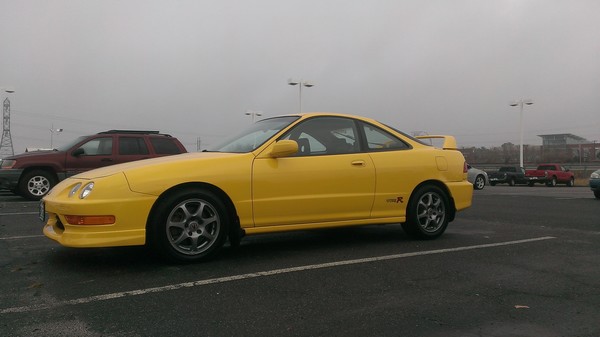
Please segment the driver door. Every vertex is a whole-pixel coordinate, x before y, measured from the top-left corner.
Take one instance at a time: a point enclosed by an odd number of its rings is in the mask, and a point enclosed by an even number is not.
[[[281,138],[294,140],[299,143],[299,152],[294,156],[282,158],[258,157],[253,164],[253,204],[255,227],[267,226],[322,223],[369,218],[373,202],[375,186],[375,169],[371,159],[366,153],[360,153],[355,123],[352,119],[337,117],[316,117],[299,124]]]

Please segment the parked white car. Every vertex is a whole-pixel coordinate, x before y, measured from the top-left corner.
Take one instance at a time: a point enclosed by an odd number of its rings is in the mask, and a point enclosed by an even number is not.
[[[472,167],[471,165],[467,165],[468,169],[468,181],[472,183],[474,187],[475,190],[480,190],[484,188],[489,182],[488,176],[486,172],[482,170]]]

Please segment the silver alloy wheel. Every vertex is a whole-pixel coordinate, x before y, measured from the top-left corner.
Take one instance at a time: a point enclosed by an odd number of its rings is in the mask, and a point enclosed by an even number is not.
[[[420,226],[425,232],[432,233],[438,230],[444,224],[446,213],[445,204],[440,195],[434,192],[428,192],[420,196],[422,197],[418,200],[417,209],[417,219]]]
[[[39,197],[43,196],[48,193],[51,187],[50,181],[45,177],[41,175],[36,175],[31,178],[27,183],[27,189],[29,193],[33,196]]]
[[[482,175],[478,175],[475,180],[475,188],[478,190],[480,190],[484,188],[485,184],[485,180]]]
[[[198,199],[189,199],[183,201],[173,208],[167,219],[166,230],[167,238],[170,245],[177,251],[183,254],[191,256],[201,254],[210,249],[216,241],[222,227],[220,218],[214,206],[204,200]]]

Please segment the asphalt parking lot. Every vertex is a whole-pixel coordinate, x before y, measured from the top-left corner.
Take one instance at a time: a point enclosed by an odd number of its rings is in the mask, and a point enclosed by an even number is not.
[[[90,249],[64,248],[41,235],[42,224],[37,218],[37,203],[0,193],[0,336],[166,336],[412,336],[600,336],[600,203],[587,188],[507,186],[488,187],[474,193],[473,207],[459,214],[442,237],[432,241],[410,240],[397,224],[246,237],[239,248],[226,247],[217,260],[189,265],[168,265],[158,261],[141,247]]]

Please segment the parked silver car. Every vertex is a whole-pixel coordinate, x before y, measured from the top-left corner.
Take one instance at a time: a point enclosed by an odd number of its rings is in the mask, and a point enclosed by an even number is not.
[[[467,165],[468,169],[468,181],[472,183],[474,187],[475,190],[480,190],[484,188],[489,182],[488,176],[486,172],[482,170],[478,169],[475,168],[470,165]]]

